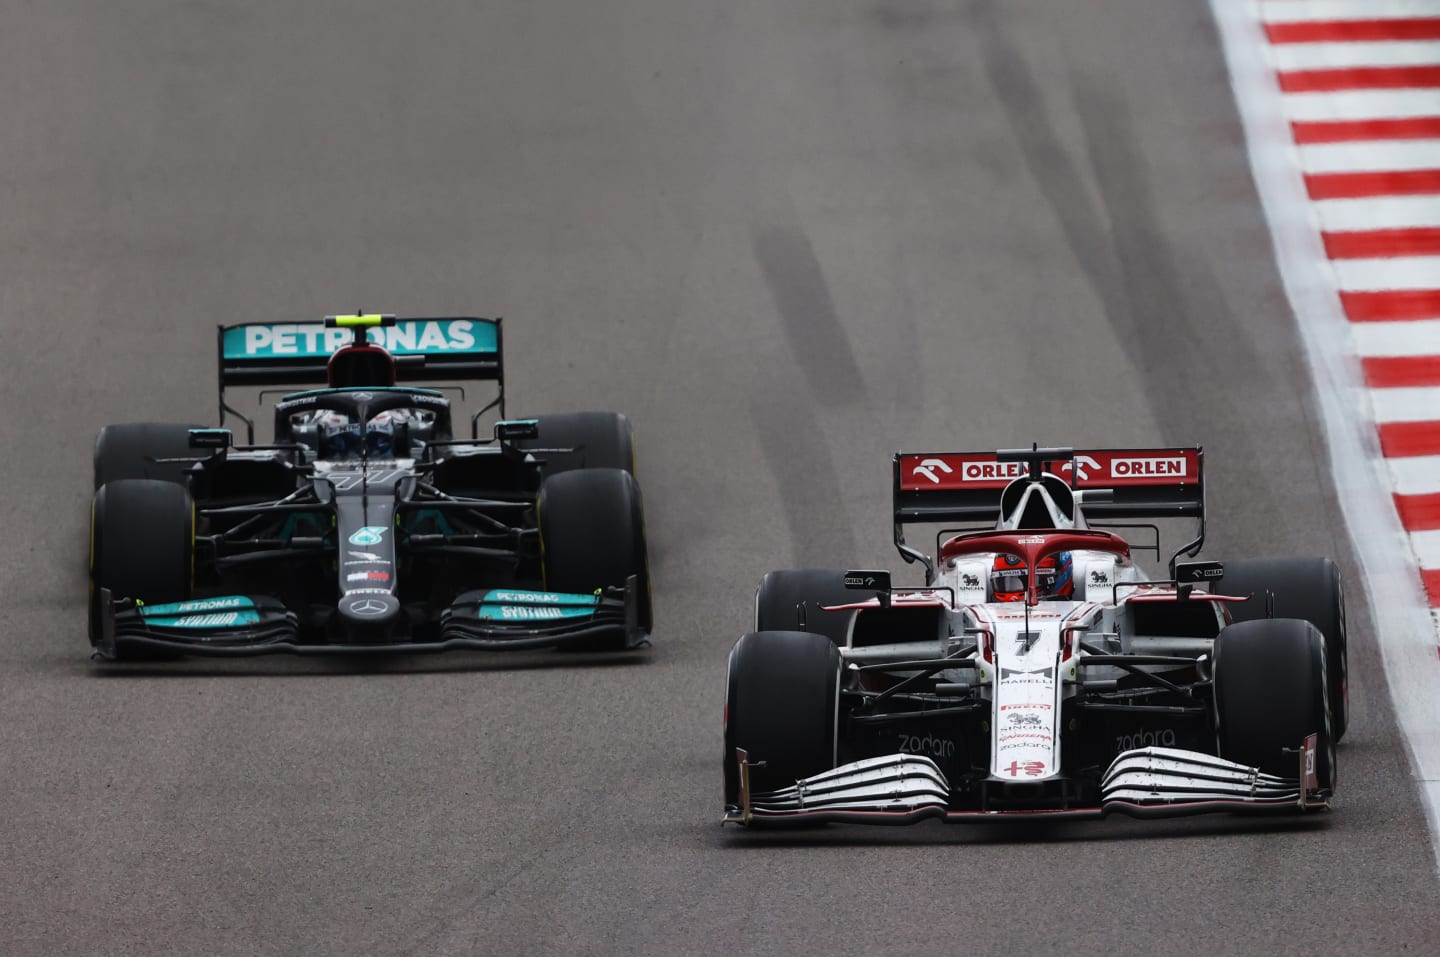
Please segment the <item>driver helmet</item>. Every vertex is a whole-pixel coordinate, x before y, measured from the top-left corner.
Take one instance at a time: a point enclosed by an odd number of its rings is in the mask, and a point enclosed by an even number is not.
[[[390,458],[396,455],[396,438],[397,416],[391,412],[383,412],[370,419],[365,431],[366,456],[372,458]]]
[[[328,413],[320,417],[316,423],[320,459],[328,460],[344,460],[364,458],[390,458],[396,455],[396,424],[391,413],[382,413],[374,417],[364,427],[341,413]]]
[[[1037,565],[1037,592],[1039,600],[1070,600],[1074,593],[1073,559],[1070,552],[1063,551],[1042,558]],[[999,554],[995,559],[991,575],[991,586],[995,602],[1024,601],[1029,571],[1021,556],[1010,554]]]

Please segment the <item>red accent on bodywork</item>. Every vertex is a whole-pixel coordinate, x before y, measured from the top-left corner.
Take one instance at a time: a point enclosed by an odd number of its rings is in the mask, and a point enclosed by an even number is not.
[[[1128,560],[1130,553],[1129,545],[1125,540],[1110,532],[1098,530],[1066,530],[1049,532],[1026,531],[997,533],[987,531],[957,535],[943,543],[940,550],[941,560],[947,560],[966,555],[993,553],[1005,553],[1020,556],[1030,569],[1036,568],[1041,560],[1062,551],[1087,550],[1107,552]],[[1027,603],[1033,605],[1039,602],[1037,593],[1038,575],[1027,575]]]
[[[396,368],[393,356],[384,348],[367,341],[363,343],[352,343],[342,347],[332,354],[327,364],[327,380],[330,387],[353,387],[362,388],[366,386],[383,387],[395,386],[396,380]],[[369,377],[381,380],[362,382],[338,381],[344,378],[339,373],[345,365],[356,360],[365,360],[371,357],[382,357],[388,365],[388,373]]]
[[[950,602],[936,593],[929,591],[918,593],[910,593],[900,592],[891,594],[891,607],[950,607]],[[881,601],[877,596],[858,602],[820,606],[821,610],[828,611],[855,610],[882,607]]]
[[[1181,486],[1199,481],[1199,452],[1194,447],[1126,450],[1076,450],[1074,462],[1056,461],[1044,463],[1044,470],[1063,478],[1076,489],[1142,486]],[[1002,489],[1012,481],[1027,474],[1026,464],[1018,462],[999,462],[994,453],[907,453],[900,456],[901,491],[970,490]]]
[[[1250,600],[1250,596],[1236,596],[1193,591],[1187,600],[1194,601],[1229,602],[1241,602]],[[1130,602],[1159,602],[1166,601],[1173,602],[1178,600],[1178,596],[1172,589],[1162,593],[1145,593],[1128,596],[1126,600]]]

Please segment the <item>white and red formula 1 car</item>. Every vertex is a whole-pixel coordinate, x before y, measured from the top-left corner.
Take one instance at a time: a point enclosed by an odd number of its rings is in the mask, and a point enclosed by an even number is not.
[[[889,572],[806,569],[770,572],[757,590],[755,631],[740,638],[729,657],[724,738],[725,821],[748,825],[802,820],[902,824],[929,818],[980,820],[1012,815],[1155,816],[1226,810],[1326,808],[1335,790],[1336,744],[1344,732],[1346,640],[1341,580],[1335,563],[1323,558],[1193,561],[1204,541],[1203,453],[1199,448],[1083,451],[1033,448],[985,453],[896,454],[894,464],[895,543],[905,561],[925,567],[923,587],[894,587]],[[1133,550],[1160,553],[1158,520],[1194,519],[1199,529],[1171,558],[1163,578],[1148,576],[1132,559]],[[905,543],[905,526],[918,523],[945,525],[938,534],[935,558]]]

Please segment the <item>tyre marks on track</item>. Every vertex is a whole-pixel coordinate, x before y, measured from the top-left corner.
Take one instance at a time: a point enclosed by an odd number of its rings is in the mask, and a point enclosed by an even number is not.
[[[835,463],[816,408],[855,408],[867,405],[867,393],[857,360],[809,237],[797,224],[790,223],[759,226],[752,233],[752,251],[774,303],[792,364],[762,379],[766,384],[751,395],[750,414],[762,452],[774,476],[793,544],[795,564],[828,564],[852,562],[858,552]],[[787,368],[799,369],[800,376],[787,374]]]
[[[1256,342],[1255,322],[1241,322],[1199,250],[1186,249],[1163,221],[1153,172],[1124,92],[1124,77],[1088,74],[1072,69],[1068,85],[1071,105],[1082,134],[1079,159],[1069,150],[1049,117],[1044,86],[1027,68],[1024,55],[1007,31],[999,3],[983,0],[972,8],[983,51],[983,69],[1004,112],[1030,175],[1051,211],[1080,270],[1094,292],[1116,341],[1142,385],[1154,418],[1168,426],[1166,441],[1205,442],[1218,438],[1217,423],[1239,415],[1244,407],[1273,401],[1273,362]],[[1232,464],[1213,462],[1218,474],[1240,460],[1260,461],[1267,451],[1249,441],[1245,432],[1226,433]],[[1236,344],[1219,368],[1219,353],[1203,345],[1218,338]],[[1217,380],[1238,385],[1233,392],[1217,395],[1212,386]],[[1217,405],[1233,407],[1217,417]]]
[[[826,405],[863,405],[866,397],[860,370],[844,326],[840,320],[814,248],[805,232],[796,225],[773,225],[755,229],[753,237],[753,252],[775,304],[792,356],[807,381],[812,394]]]

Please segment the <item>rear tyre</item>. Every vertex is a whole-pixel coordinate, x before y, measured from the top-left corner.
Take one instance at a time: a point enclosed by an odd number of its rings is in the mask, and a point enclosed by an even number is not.
[[[834,642],[825,635],[792,631],[767,631],[744,634],[730,652],[725,706],[724,753],[725,802],[728,807],[738,807],[740,783],[735,749],[746,749],[750,762],[765,762],[750,771],[751,792],[763,792],[793,785],[795,781],[835,767],[840,653]]]
[[[853,611],[824,611],[820,606],[845,604],[855,601],[855,593],[845,588],[843,570],[810,568],[772,571],[765,575],[757,589],[755,603],[755,631],[787,631],[800,629],[799,606],[805,603],[803,627],[805,631],[826,636],[837,646],[845,646]]]
[[[179,484],[186,484],[186,473],[191,463],[171,463],[154,461],[158,459],[194,457],[196,453],[189,447],[189,430],[200,426],[175,423],[123,423],[103,427],[97,437],[94,453],[94,487],[98,489],[109,482],[128,479],[153,479]]]
[[[188,489],[175,484],[155,479],[124,479],[106,483],[96,492],[92,503],[89,632],[92,646],[101,638],[101,588],[110,589],[113,598],[131,598],[153,604],[182,601],[191,597],[193,574],[194,532],[194,508]]]
[[[1348,722],[1348,686],[1347,639],[1343,585],[1338,567],[1333,561],[1323,558],[1269,558],[1227,562],[1220,588],[1227,594],[1255,596],[1249,602],[1229,604],[1233,622],[1264,620],[1266,613],[1266,590],[1274,594],[1274,617],[1295,618],[1308,621],[1320,631],[1325,640],[1334,740],[1338,743],[1344,736]]]
[[[537,508],[545,588],[553,591],[588,594],[605,587],[621,587],[632,574],[638,578],[639,626],[648,633],[652,627],[652,610],[643,509],[639,487],[631,473],[618,469],[587,469],[548,476],[541,484]],[[623,646],[623,640],[604,643],[613,647]]]
[[[604,411],[550,414],[537,417],[539,437],[515,442],[515,446],[522,449],[574,449],[567,452],[536,452],[537,457],[544,459],[543,474],[549,476],[580,469],[620,469],[634,474],[635,468],[635,453],[633,431],[627,417],[620,413]]]
[[[1316,770],[1320,788],[1334,789],[1336,769],[1324,637],[1309,621],[1276,618],[1232,624],[1221,631],[1214,645],[1214,704],[1220,757],[1291,779],[1298,774],[1298,756],[1294,752],[1310,734],[1318,734]]]

